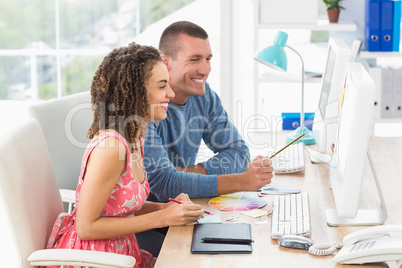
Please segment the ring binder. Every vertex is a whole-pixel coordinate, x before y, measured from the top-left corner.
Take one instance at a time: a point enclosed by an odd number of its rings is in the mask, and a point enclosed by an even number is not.
[[[381,27],[380,31],[381,35],[381,40],[380,47],[381,51],[392,51],[393,47],[393,12],[394,14],[393,7],[393,0],[381,0],[381,21]]]
[[[366,21],[365,35],[366,43],[369,51],[381,51],[380,40],[380,28],[381,16],[380,12],[381,8],[381,4],[379,0],[366,0],[366,10],[365,23]]]

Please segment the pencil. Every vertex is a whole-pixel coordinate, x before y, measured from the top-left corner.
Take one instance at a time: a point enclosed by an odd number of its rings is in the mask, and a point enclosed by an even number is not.
[[[269,157],[269,159],[272,159],[274,157],[289,146],[298,140],[306,134],[307,133],[303,133],[297,137],[293,140],[278,151],[274,153],[274,154]]]
[[[169,198],[169,201],[176,202],[174,203],[182,204],[182,202],[174,199],[173,198]]]
[[[173,198],[169,198],[169,201],[176,202],[174,203],[182,204],[182,202],[174,199]],[[205,213],[209,215],[211,215],[213,214],[209,212],[204,210],[204,214]]]

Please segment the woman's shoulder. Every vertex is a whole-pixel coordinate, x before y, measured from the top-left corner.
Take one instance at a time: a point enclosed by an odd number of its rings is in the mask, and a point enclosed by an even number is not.
[[[111,160],[125,160],[127,154],[127,150],[124,144],[120,141],[112,137],[106,137],[106,138],[102,140],[97,144],[92,153],[92,155],[96,154],[103,158]]]
[[[98,148],[98,152],[112,156],[114,156],[118,155],[120,159],[125,159],[126,154],[128,149],[127,141],[125,139],[122,135],[115,131],[107,131],[100,134],[97,139],[98,139],[96,144],[95,147]]]

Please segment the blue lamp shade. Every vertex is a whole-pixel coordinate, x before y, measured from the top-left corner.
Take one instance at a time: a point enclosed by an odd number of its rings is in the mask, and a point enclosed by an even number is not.
[[[279,31],[276,36],[274,40],[274,44],[260,51],[255,58],[255,60],[271,68],[281,71],[287,71],[287,57],[284,48],[288,39],[288,35],[284,32]]]

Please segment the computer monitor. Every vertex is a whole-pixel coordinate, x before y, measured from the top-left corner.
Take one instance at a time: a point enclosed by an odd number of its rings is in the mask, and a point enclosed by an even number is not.
[[[373,225],[382,224],[387,217],[387,213],[381,191],[372,161],[368,151],[368,144],[371,127],[373,110],[373,104],[375,96],[375,86],[373,81],[361,63],[349,63],[344,88],[339,97],[339,121],[334,149],[334,153],[331,160],[329,176],[336,209],[326,209],[326,216],[328,225],[334,226],[345,225]],[[364,172],[364,165],[367,156],[373,172],[381,203],[380,207],[368,210],[359,209],[359,201],[361,194],[361,189]]]
[[[340,39],[330,37],[328,45],[328,50],[325,71],[322,78],[322,82],[321,93],[317,111],[314,116],[313,131],[317,146],[317,151],[323,154],[331,154],[332,152],[331,147],[335,140],[337,127],[338,113],[338,97],[344,85],[346,73],[346,65],[351,59],[351,49]]]

